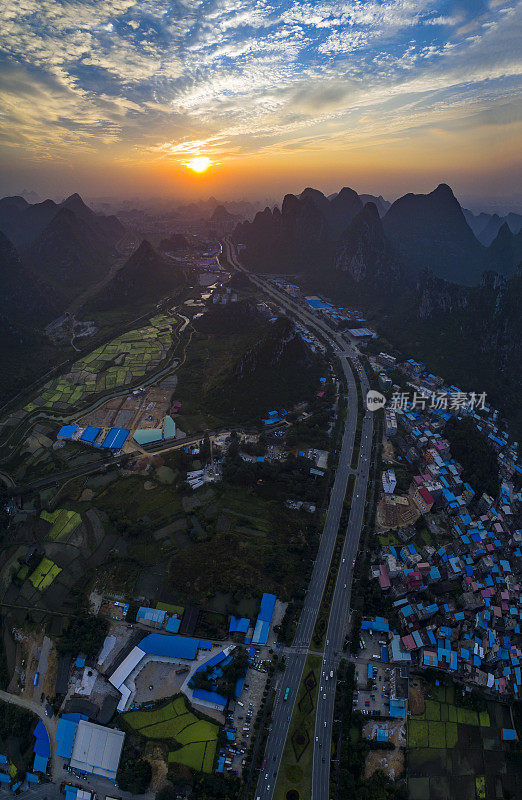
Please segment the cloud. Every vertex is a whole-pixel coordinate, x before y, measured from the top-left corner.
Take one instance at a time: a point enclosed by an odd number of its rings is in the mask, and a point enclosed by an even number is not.
[[[49,0],[6,0],[0,11],[0,46],[3,68],[0,91],[5,146],[24,152],[50,154],[107,148],[118,156],[171,159],[206,150],[223,158],[231,154],[327,147],[333,141],[369,141],[404,134],[465,115],[465,103],[478,103],[485,114],[519,98],[521,67],[520,47],[522,0],[330,0],[71,0],[64,4]],[[468,117],[469,124],[482,124],[478,115]]]

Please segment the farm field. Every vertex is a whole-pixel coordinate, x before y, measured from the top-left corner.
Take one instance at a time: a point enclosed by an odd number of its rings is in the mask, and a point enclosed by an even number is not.
[[[202,772],[210,773],[213,766],[217,742],[218,726],[210,721],[198,718],[188,708],[184,697],[178,696],[165,705],[152,710],[134,711],[127,712],[123,717],[126,724],[148,739],[177,741],[180,747],[169,752],[168,758],[169,762],[188,766]]]
[[[522,778],[522,767],[514,768],[513,762],[508,753],[510,743],[503,742],[501,736],[502,727],[511,727],[509,708],[491,700],[485,701],[485,707],[478,710],[460,705],[460,690],[451,685],[431,685],[415,677],[410,684],[410,712],[407,728],[409,777],[408,783],[410,800],[475,800],[479,796],[485,800],[495,800],[499,796],[517,796],[513,789]],[[507,794],[498,795],[500,785]],[[412,702],[412,683],[415,691]],[[480,786],[480,795],[475,793]]]
[[[60,567],[47,557],[44,557],[28,579],[36,590],[43,591],[50,586],[61,571],[62,571]]]
[[[60,541],[66,539],[68,535],[74,531],[81,522],[81,516],[77,512],[66,509],[58,509],[50,513],[45,511],[41,512],[40,517],[51,524],[51,528],[47,537],[54,541]]]
[[[172,336],[169,330],[162,324],[161,328],[151,325],[125,333],[76,361],[69,372],[47,383],[38,397],[24,407],[24,411],[31,412],[38,408],[65,412],[70,411],[87,398],[95,396],[107,390],[123,388],[159,365],[166,357],[172,345]]]

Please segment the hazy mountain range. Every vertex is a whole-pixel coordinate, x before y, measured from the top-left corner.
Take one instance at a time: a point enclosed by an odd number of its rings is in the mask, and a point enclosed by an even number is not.
[[[372,222],[377,238],[385,237],[390,249],[388,257],[401,263],[405,279],[412,279],[425,268],[438,276],[461,284],[472,285],[480,283],[482,270],[492,269],[504,275],[510,275],[522,256],[522,218],[514,214],[502,221],[488,246],[479,241],[449,186],[442,184],[429,194],[406,194],[388,206],[382,197],[360,196],[347,187],[328,198],[317,190],[308,188],[298,196],[286,195],[281,206],[259,212],[251,223],[245,222],[236,227],[234,239],[245,246],[243,257],[251,267],[263,272],[307,273],[316,270],[343,268],[343,257],[348,239],[357,233],[349,228],[351,223],[369,202],[373,203],[382,226]],[[496,222],[490,214],[481,220],[491,229]]]

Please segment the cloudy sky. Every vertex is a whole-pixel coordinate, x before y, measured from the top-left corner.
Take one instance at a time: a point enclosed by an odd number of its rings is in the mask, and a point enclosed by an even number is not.
[[[184,193],[209,195],[210,191],[238,195],[277,194],[279,190],[298,190],[311,183],[328,192],[343,184],[392,196],[407,190],[428,190],[444,179],[462,195],[514,196],[520,192],[522,29],[522,0],[179,0],[4,0],[0,12],[0,171],[3,193],[33,187],[43,195],[77,190],[93,195]],[[201,176],[184,166],[191,157],[205,155],[215,163]]]

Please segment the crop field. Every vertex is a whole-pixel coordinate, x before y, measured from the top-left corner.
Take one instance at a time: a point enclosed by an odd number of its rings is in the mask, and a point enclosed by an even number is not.
[[[54,541],[61,541],[67,538],[78,526],[81,522],[81,516],[77,512],[66,509],[58,509],[53,512],[42,511],[40,517],[52,525],[48,535],[49,538]]]
[[[95,350],[77,361],[68,373],[47,383],[38,397],[25,406],[24,410],[29,412],[39,408],[66,411],[90,397],[102,392],[119,388],[131,384],[138,377],[142,377],[146,372],[155,368],[165,359],[172,345],[172,337],[169,331],[152,325],[128,332]]]
[[[409,776],[408,784],[410,800],[454,800],[457,796],[461,800],[496,800],[499,786],[503,786],[507,793],[501,796],[518,796],[513,791],[522,777],[522,767],[514,768],[513,759],[508,757],[506,743],[501,740],[501,728],[511,726],[508,707],[488,700],[482,709],[459,706],[455,686],[436,686],[428,684],[423,686],[425,706],[421,713],[411,713],[408,718]]]
[[[169,752],[168,761],[188,766],[199,771],[210,773],[212,769],[217,743],[218,726],[210,721],[198,718],[188,709],[184,697],[178,696],[164,706],[148,711],[129,711],[123,717],[124,721],[131,727],[147,739],[164,740],[174,740],[181,746]]]
[[[51,585],[58,574],[62,571],[60,567],[51,560],[46,557],[44,557],[38,566],[28,578],[36,590],[43,591]]]

